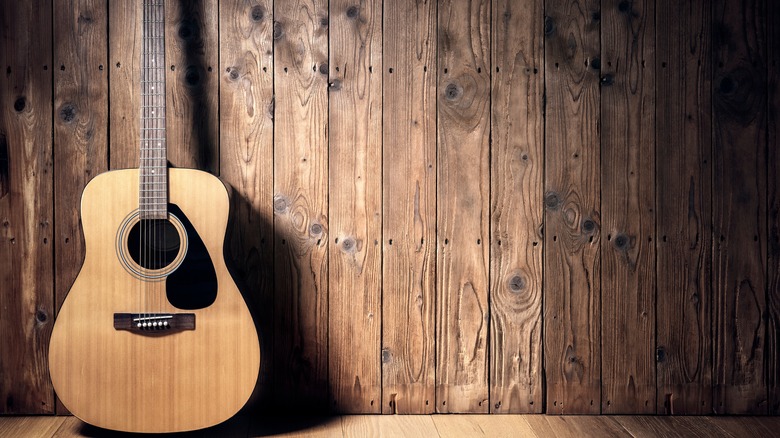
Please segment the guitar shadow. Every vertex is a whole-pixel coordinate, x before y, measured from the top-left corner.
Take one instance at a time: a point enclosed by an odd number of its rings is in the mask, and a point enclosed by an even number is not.
[[[268,205],[261,209],[246,193],[260,193],[257,187],[240,188],[240,183],[246,181],[250,183],[259,180],[248,176],[244,181],[234,170],[235,186],[232,191],[230,224],[225,243],[225,259],[253,315],[261,343],[261,370],[258,382],[251,398],[239,415],[255,418],[274,415],[274,421],[266,417],[267,423],[251,422],[254,435],[304,429],[330,420],[321,416],[328,413],[327,401],[330,390],[327,380],[327,369],[309,373],[311,367],[296,346],[292,345],[291,315],[274,314],[282,302],[293,302],[295,297],[282,295],[295,293],[289,285],[295,284],[295,280],[275,278],[282,272],[289,276],[288,270],[276,268],[296,265],[291,251],[279,250],[284,241],[293,242],[294,236],[280,235],[274,225],[272,199],[267,199]],[[176,74],[183,75],[176,82],[184,85],[179,92],[186,92],[194,110],[191,117],[192,139],[198,143],[193,154],[199,168],[215,172],[221,167],[219,150],[209,146],[220,137],[215,131],[219,114],[213,114],[212,94],[214,77],[221,81],[223,89],[228,86],[229,75],[221,73],[234,60],[222,59],[219,66],[209,65],[205,52],[206,43],[203,38],[206,27],[204,21],[214,19],[212,12],[205,0],[179,0],[176,34],[186,65],[177,67]],[[273,158],[252,154],[260,161],[257,165],[258,171],[273,173]],[[295,315],[297,326],[314,326],[318,321],[306,321],[305,311]],[[296,421],[278,421],[279,416],[297,415]],[[221,148],[236,146],[221,144]]]

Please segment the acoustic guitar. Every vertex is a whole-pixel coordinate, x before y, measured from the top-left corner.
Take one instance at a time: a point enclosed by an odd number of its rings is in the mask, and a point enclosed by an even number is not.
[[[105,172],[91,180],[82,193],[81,216],[86,248],[85,261],[56,319],[50,343],[49,360],[52,383],[62,403],[81,420],[101,428],[133,432],[177,432],[204,428],[227,420],[244,406],[256,385],[260,366],[260,347],[253,319],[225,264],[223,251],[229,211],[229,194],[226,186],[215,176],[198,170],[167,168],[165,118],[164,0],[144,0],[141,78],[140,168]]]

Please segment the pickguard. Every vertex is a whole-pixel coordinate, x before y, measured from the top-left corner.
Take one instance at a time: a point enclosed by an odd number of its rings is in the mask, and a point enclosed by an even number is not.
[[[166,277],[166,293],[168,301],[176,308],[190,310],[200,309],[210,306],[216,300],[218,287],[217,277],[213,262],[202,239],[184,212],[175,204],[170,203],[167,210],[179,218],[187,233],[188,245],[187,254],[179,267]]]

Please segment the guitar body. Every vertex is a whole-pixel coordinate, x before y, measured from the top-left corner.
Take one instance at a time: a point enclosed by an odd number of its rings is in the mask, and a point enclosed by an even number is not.
[[[52,382],[61,401],[72,413],[87,423],[103,428],[134,432],[174,432],[205,428],[227,420],[243,407],[255,387],[260,367],[259,341],[252,316],[225,265],[223,250],[228,219],[229,197],[226,188],[219,179],[205,172],[186,169],[169,169],[169,212],[177,220],[166,239],[178,234],[180,249],[172,248],[169,264],[161,263],[147,270],[133,260],[134,224],[138,225],[139,170],[130,169],[106,172],[93,179],[83,191],[81,213],[86,249],[84,264],[57,317],[50,342],[49,359]],[[146,315],[192,315],[194,326],[175,328],[168,325],[142,330],[117,328],[117,314]]]

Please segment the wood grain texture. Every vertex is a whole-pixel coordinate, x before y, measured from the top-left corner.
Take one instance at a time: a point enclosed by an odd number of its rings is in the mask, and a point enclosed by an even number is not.
[[[767,301],[769,312],[767,324],[767,376],[769,407],[769,415],[780,415],[780,137],[780,69],[778,65],[780,61],[780,3],[767,1],[767,35],[768,129],[768,158],[767,162],[768,188],[768,239],[769,261],[767,290],[768,294]]]
[[[655,223],[655,73],[655,0],[626,2],[621,0],[606,0],[602,2],[601,97],[601,135],[602,233],[607,233],[607,239],[601,239],[602,295],[601,319],[602,325],[602,412],[606,414],[631,413],[655,414],[656,381],[655,376]]]
[[[3,31],[0,35],[0,64],[4,70],[0,85],[0,217],[0,344],[0,413],[52,413],[55,408],[52,387],[49,380],[46,352],[55,310],[53,283],[53,242],[52,111],[52,2],[4,2],[0,8],[0,21]]]
[[[345,413],[381,413],[381,351],[382,193],[382,1],[366,0],[354,3],[350,0],[332,0],[330,4],[329,119],[329,204],[330,211],[329,268],[329,371],[332,409]],[[360,342],[355,342],[355,334],[360,334]]]
[[[67,417],[53,416],[19,416],[15,417],[4,417],[0,418],[0,436],[5,436],[9,437],[18,436],[25,436],[31,438],[47,438],[52,437],[67,419]]]
[[[469,415],[440,415],[432,417],[437,430],[441,437],[523,437],[538,436],[526,420],[526,417],[517,415],[509,416]]]
[[[165,27],[166,41],[166,126],[169,162],[175,166],[205,170],[215,174],[219,171],[219,120],[218,115],[219,81],[218,62],[219,52],[218,29],[219,20],[217,0],[180,0],[166,2],[166,23]]]
[[[54,209],[56,228],[55,263],[55,299],[57,310],[65,298],[82,265],[85,250],[78,209],[83,188],[92,177],[108,169],[108,59],[107,45],[108,19],[107,2],[100,0],[91,0],[82,2],[54,3],[54,65],[65,66],[54,71],[54,170]],[[68,413],[59,402],[56,409],[58,414]]]
[[[109,119],[109,168],[114,169],[139,167],[140,123],[140,73],[141,69],[142,31],[141,21],[142,11],[140,2],[113,2],[108,9],[109,16],[108,31],[109,69],[109,100],[110,104]],[[169,141],[169,150],[179,146]]]
[[[546,404],[548,413],[599,413],[601,396],[600,280],[601,276],[600,262],[601,217],[600,208],[600,106],[599,73],[592,61],[600,56],[600,17],[599,2],[588,0],[546,0],[545,43],[546,120],[544,265],[545,279],[544,318],[544,349],[547,391]]]
[[[657,80],[656,113],[656,232],[655,237],[657,256],[657,383],[656,408],[658,414],[706,414],[712,412],[712,346],[711,323],[712,297],[712,224],[711,220],[712,178],[712,90],[711,9],[709,3],[698,1],[659,0],[656,4],[657,28],[665,30],[656,32],[656,53],[655,72]]]
[[[437,127],[438,148],[437,203],[437,249],[436,411],[441,413],[454,412],[488,413],[488,333],[489,329],[488,284],[489,193],[490,71],[490,2],[485,0],[453,1],[441,1],[438,6]]]
[[[275,349],[275,369],[286,370],[276,376],[274,387],[275,400],[279,403],[293,405],[298,410],[324,410],[328,395],[328,105],[327,87],[328,33],[328,15],[327,2],[323,0],[302,0],[291,2],[275,2],[274,7],[274,197],[275,231],[280,237],[274,241],[275,267]]]
[[[714,357],[713,408],[717,413],[756,414],[767,412],[765,359],[766,265],[766,169],[766,65],[765,2],[761,0],[720,1],[713,2],[713,51],[714,55],[713,92],[714,171],[713,180],[713,225],[715,237],[713,260]]]
[[[435,344],[436,182],[436,120],[432,116],[436,107],[436,2],[405,0],[385,8],[383,28],[383,160],[383,196],[382,351],[382,413],[419,414],[434,412],[435,399]]]
[[[231,229],[229,239],[229,255],[236,274],[243,284],[243,292],[254,315],[263,348],[261,372],[257,397],[268,400],[271,393],[273,370],[273,331],[274,291],[273,168],[273,10],[271,0],[233,0],[220,2],[220,60],[221,84],[219,96],[220,177],[233,187]]]
[[[180,2],[166,2],[165,36],[166,40],[166,126],[169,162],[176,166],[203,169],[215,174],[219,170],[218,133],[218,72],[214,71],[218,63],[217,0],[188,0]],[[140,136],[140,111],[141,25],[141,2],[120,2],[109,7],[109,51],[111,58],[110,100],[112,109],[110,113],[110,168],[137,168],[139,161],[138,156]]]
[[[345,438],[354,438],[393,436],[423,436],[427,437],[440,436],[437,428],[431,416],[414,415],[379,416],[365,415],[340,416],[341,424],[341,429]]]
[[[86,245],[84,266],[61,308],[51,339],[49,354],[52,380],[64,405],[80,418],[93,425],[113,430],[140,432],[165,432],[198,429],[218,424],[234,415],[248,399],[256,382],[260,360],[260,351],[253,321],[239,292],[225,267],[223,245],[229,210],[228,194],[223,184],[209,173],[186,169],[169,169],[170,202],[179,206],[200,236],[211,259],[219,286],[214,303],[205,308],[191,311],[196,316],[196,329],[184,331],[165,336],[142,336],[126,331],[116,331],[111,323],[113,313],[148,311],[173,314],[178,311],[165,298],[165,282],[143,282],[124,269],[116,252],[117,231],[129,214],[138,208],[139,170],[130,169],[104,173],[92,180],[84,190],[81,213]]]
[[[491,99],[491,207],[490,274],[491,284],[490,383],[490,411],[496,413],[540,413],[543,409],[542,353],[541,334],[543,240],[542,236],[544,167],[543,106],[544,73],[543,0],[516,2],[498,0],[492,4],[492,59],[493,65]]]

